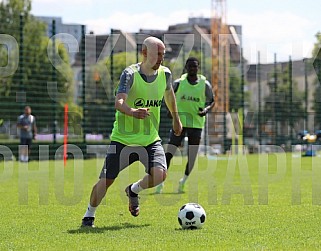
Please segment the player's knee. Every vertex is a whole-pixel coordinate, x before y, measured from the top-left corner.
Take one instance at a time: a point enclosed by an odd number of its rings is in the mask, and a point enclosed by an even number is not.
[[[155,182],[158,183],[162,182],[166,179],[167,173],[165,169],[161,168],[153,168],[151,172],[151,176],[152,175]]]
[[[162,168],[163,173],[162,171],[162,182],[165,181],[165,180],[167,176],[167,171],[163,169]]]

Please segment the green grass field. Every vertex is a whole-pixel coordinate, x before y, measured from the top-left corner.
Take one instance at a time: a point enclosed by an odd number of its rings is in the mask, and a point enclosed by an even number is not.
[[[141,195],[141,214],[136,219],[129,214],[124,188],[130,183],[136,180],[144,174],[144,168],[136,163],[122,172],[117,180],[108,192],[106,198],[96,212],[96,229],[80,229],[80,223],[88,203],[89,195],[103,163],[103,159],[91,160],[70,160],[64,169],[62,161],[31,162],[27,165],[19,162],[0,162],[0,201],[1,207],[0,250],[219,250],[321,250],[321,170],[320,157],[302,158],[288,154],[270,155],[253,155],[225,158],[213,158],[199,157],[198,162],[186,186],[186,193],[177,194],[177,184],[182,175],[186,159],[174,158],[164,190],[164,194],[154,195],[154,189],[144,191]],[[187,202],[199,202],[204,208],[208,216],[202,230],[181,230],[177,221],[177,214],[180,207]]]

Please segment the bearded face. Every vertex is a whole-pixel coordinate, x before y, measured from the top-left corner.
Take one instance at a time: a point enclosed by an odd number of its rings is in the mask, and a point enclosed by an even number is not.
[[[160,66],[163,61],[165,52],[165,48],[163,46],[159,45],[155,45],[156,48],[151,49],[147,49],[147,61],[149,65],[151,65],[153,70],[157,70]]]

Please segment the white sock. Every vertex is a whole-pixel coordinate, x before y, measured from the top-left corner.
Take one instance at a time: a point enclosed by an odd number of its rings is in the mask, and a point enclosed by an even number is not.
[[[25,156],[23,155],[21,155],[20,158],[21,161],[24,161]]]
[[[28,162],[28,156],[25,156],[25,161]]]
[[[143,190],[145,189],[141,187],[140,184],[141,180],[138,181],[132,184],[131,189],[132,192],[137,194]]]
[[[184,174],[184,177],[181,179],[182,183],[185,183],[188,177],[188,176]]]
[[[95,212],[97,208],[98,207],[93,207],[89,204],[88,203],[88,207],[86,212],[84,216],[85,217],[95,217]]]

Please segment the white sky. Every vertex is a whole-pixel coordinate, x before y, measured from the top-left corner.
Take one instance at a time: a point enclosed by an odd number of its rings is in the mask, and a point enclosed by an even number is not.
[[[320,0],[262,0],[258,1],[248,0],[227,0],[227,23],[232,24],[242,25],[243,33],[244,56],[252,63],[256,63],[257,50],[261,50],[261,63],[272,62],[274,53],[278,54],[278,60],[285,61],[291,56],[293,60],[311,56],[311,50],[315,41],[315,34],[321,30]],[[204,16],[208,18],[211,14],[211,0],[200,0],[196,1],[186,0],[165,0],[161,1],[141,0],[136,1],[122,0],[106,0],[102,1],[94,0],[33,0],[32,14],[40,16],[55,16],[62,17],[64,23],[77,23],[87,25],[87,30],[92,30],[97,34],[104,34],[109,33],[111,28],[137,33],[140,28],[151,29],[167,29],[169,25],[188,22],[188,17]]]

